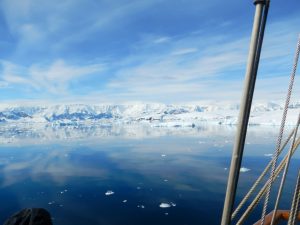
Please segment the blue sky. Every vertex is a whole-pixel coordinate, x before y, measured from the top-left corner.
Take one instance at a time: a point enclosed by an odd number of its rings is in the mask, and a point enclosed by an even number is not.
[[[137,1],[97,0],[51,0],[0,0],[0,101],[39,101],[92,102],[96,103],[107,102],[141,101],[170,103],[209,100],[222,100],[239,101],[241,94],[254,12],[254,7],[251,0],[216,1],[180,0],[142,0]],[[297,40],[300,32],[300,0],[271,1],[270,11],[255,95],[256,99],[276,100],[285,96]]]

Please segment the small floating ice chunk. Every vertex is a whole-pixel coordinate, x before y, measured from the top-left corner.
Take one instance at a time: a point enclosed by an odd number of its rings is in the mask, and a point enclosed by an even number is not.
[[[168,179],[164,179],[164,182],[168,182]]]
[[[109,190],[105,193],[106,196],[113,195],[115,193],[113,191]]]
[[[124,203],[125,203],[128,201],[126,200],[121,201]]]
[[[60,191],[60,194],[63,194],[67,192],[69,190],[66,189],[62,191]]]
[[[144,209],[146,207],[143,205],[139,205],[136,207]]]
[[[164,154],[162,154],[161,157],[166,157],[166,155]]]
[[[268,157],[272,157],[274,155],[272,154],[264,154],[264,156]]]
[[[165,213],[166,217],[168,214],[169,213]]]
[[[251,170],[245,167],[241,167],[240,170],[240,172],[247,172]]]
[[[224,168],[225,172],[228,168]]]
[[[55,201],[52,201],[47,203],[49,204],[47,205],[51,205],[55,203]]]
[[[139,190],[142,188],[138,186],[136,189]]]
[[[174,208],[176,205],[176,203],[171,202],[171,204]]]
[[[162,203],[158,206],[161,208],[167,208],[171,207],[171,205],[167,203]]]

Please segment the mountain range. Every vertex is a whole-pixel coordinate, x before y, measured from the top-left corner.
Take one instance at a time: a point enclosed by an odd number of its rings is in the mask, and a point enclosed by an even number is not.
[[[152,126],[194,126],[205,123],[232,125],[237,124],[239,105],[230,103],[218,102],[208,102],[210,103],[187,104],[180,105],[176,104],[147,103],[115,104],[100,104],[96,105],[88,104],[68,104],[46,105],[0,105],[0,124],[7,124],[16,123],[20,124],[35,123],[43,123],[50,124],[54,126],[68,126],[82,124],[98,124],[102,125],[115,124],[148,123]],[[263,103],[257,103],[252,106],[249,125],[279,125],[282,117],[283,107],[281,104],[273,102],[267,102]],[[300,107],[300,103],[294,103],[289,106],[289,112],[287,120],[287,125],[292,125],[296,123]]]

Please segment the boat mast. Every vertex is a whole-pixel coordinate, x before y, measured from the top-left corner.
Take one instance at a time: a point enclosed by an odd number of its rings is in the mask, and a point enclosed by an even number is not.
[[[245,77],[244,86],[244,90],[243,95],[241,100],[238,123],[236,139],[234,144],[228,180],[225,200],[224,205],[221,225],[229,225],[231,222],[231,216],[235,199],[241,164],[242,160],[247,129],[251,107],[255,85],[261,50],[264,34],[270,0],[254,0],[255,10],[255,14],[254,19],[251,39],[246,72]]]

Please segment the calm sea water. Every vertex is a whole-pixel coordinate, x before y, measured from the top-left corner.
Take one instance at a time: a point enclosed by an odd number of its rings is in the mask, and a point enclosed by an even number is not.
[[[114,128],[110,127],[102,128],[46,128],[42,131],[29,128],[1,127],[0,136],[1,141],[0,154],[0,224],[4,222],[7,217],[23,208],[30,207],[44,207],[52,214],[54,225],[84,225],[88,224],[111,225],[154,225],[165,224],[180,225],[219,224],[221,216],[230,161],[235,129],[234,127],[215,126],[196,128],[152,128],[146,127]],[[270,159],[269,154],[273,152],[278,128],[249,127],[243,167],[250,170],[241,174],[237,199],[240,200],[243,195]],[[294,187],[297,167],[300,163],[299,152],[292,163],[284,195],[281,204],[281,208],[288,208]],[[260,211],[256,210],[249,220],[247,224],[251,224],[259,218]]]

